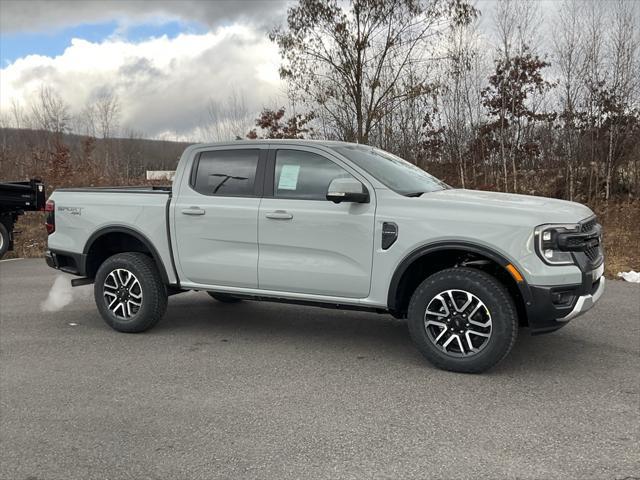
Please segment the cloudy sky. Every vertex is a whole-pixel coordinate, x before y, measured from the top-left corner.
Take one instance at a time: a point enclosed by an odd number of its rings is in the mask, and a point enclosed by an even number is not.
[[[34,94],[43,84],[52,87],[69,104],[73,113],[79,112],[104,92],[115,92],[121,103],[121,126],[141,132],[144,136],[199,140],[198,128],[207,117],[206,109],[209,99],[223,103],[230,95],[243,96],[248,110],[257,114],[262,108],[286,105],[285,89],[278,76],[279,56],[276,48],[267,38],[267,32],[284,21],[290,0],[0,0],[0,113],[9,116],[12,104],[18,102],[27,110]],[[486,24],[495,6],[494,0],[479,0],[475,3],[483,11],[482,22]],[[539,0],[546,10],[556,0]]]
[[[285,0],[216,0],[140,1],[110,0],[94,1],[0,0],[0,108],[6,113],[15,99],[27,107],[31,95],[44,83],[54,88],[71,107],[72,111],[78,111],[103,91],[115,91],[121,102],[121,125],[141,131],[147,136],[190,137],[202,119],[208,98],[223,101],[234,92],[242,94],[249,108],[258,112],[262,106],[282,100],[283,88],[278,77],[279,56],[276,49],[266,37],[266,32],[285,18],[287,4]]]

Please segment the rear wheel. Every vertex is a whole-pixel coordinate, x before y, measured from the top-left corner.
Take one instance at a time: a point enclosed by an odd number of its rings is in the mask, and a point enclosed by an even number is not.
[[[207,292],[209,296],[218,301],[224,303],[237,303],[242,301],[243,300],[239,298],[232,295],[219,293],[209,292]]]
[[[437,273],[429,277],[420,284],[411,298],[408,314],[409,327],[412,338],[423,355],[436,366],[446,370],[471,373],[483,372],[498,363],[509,353],[517,337],[518,319],[514,302],[505,287],[492,276],[476,269],[468,268],[451,268]]]
[[[153,260],[144,254],[129,252],[114,255],[103,262],[96,275],[94,287],[94,293],[96,304],[101,315],[107,324],[117,331],[129,333],[136,333],[145,331],[154,326],[165,313],[167,305],[167,291]]]
[[[4,257],[3,256],[7,251],[8,250],[10,241],[9,240],[9,233],[7,227],[2,223],[0,223],[0,258]]]

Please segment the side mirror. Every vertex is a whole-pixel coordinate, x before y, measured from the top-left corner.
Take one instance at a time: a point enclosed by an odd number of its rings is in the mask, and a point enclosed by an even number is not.
[[[335,203],[347,202],[364,203],[369,203],[369,193],[366,187],[360,182],[354,178],[337,178],[332,180],[328,188],[326,199]]]

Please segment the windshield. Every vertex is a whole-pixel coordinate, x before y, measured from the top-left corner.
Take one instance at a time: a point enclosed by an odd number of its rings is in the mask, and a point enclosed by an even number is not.
[[[389,188],[400,194],[410,196],[418,196],[423,193],[446,189],[448,185],[429,174],[420,168],[390,153],[365,145],[342,145],[331,148],[346,157]]]

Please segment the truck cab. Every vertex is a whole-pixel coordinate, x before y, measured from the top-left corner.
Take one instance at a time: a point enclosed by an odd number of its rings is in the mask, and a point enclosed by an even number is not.
[[[591,209],[573,202],[522,195],[454,189],[419,168],[387,152],[372,147],[341,142],[292,140],[262,140],[200,145],[189,146],[180,159],[172,188],[61,189],[50,198],[49,265],[82,277],[74,283],[93,282],[97,306],[104,319],[118,331],[137,332],[153,327],[165,311],[168,295],[188,290],[204,291],[220,301],[265,300],[388,313],[408,320],[409,330],[419,350],[436,366],[454,371],[479,372],[488,369],[509,353],[520,327],[527,326],[533,334],[554,331],[592,307],[604,291],[602,231]]]

